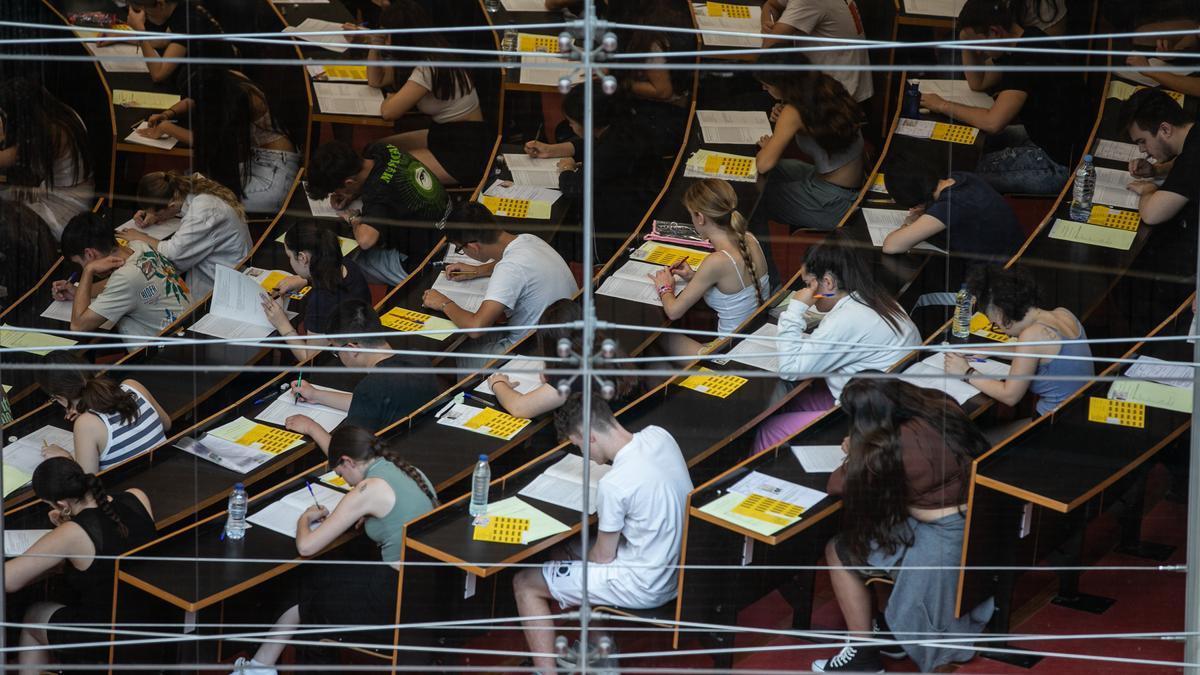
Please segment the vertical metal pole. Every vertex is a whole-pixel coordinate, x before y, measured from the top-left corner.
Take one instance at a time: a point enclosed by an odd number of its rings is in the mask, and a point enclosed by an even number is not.
[[[1185,641],[1184,662],[1190,664],[1185,669],[1185,675],[1200,675],[1200,638],[1197,634],[1200,629],[1200,429],[1196,429],[1196,420],[1200,418],[1200,396],[1193,396],[1192,423],[1190,433],[1187,527],[1187,561],[1185,610],[1185,629],[1187,636]],[[1193,391],[1200,392],[1200,369],[1193,369]],[[1200,362],[1200,339],[1193,344],[1192,362]],[[1197,298],[1200,298],[1200,274],[1198,274],[1196,284]],[[1200,246],[1197,250],[1197,264],[1200,265]]]
[[[589,511],[591,406],[593,394],[592,379],[592,358],[594,350],[595,310],[591,284],[593,264],[594,209],[593,177],[594,149],[594,127],[593,102],[594,84],[591,61],[595,26],[595,9],[593,0],[585,0],[584,7],[581,65],[585,79],[582,85],[584,101],[583,140],[584,153],[583,172],[583,248],[582,345],[580,357],[583,411],[582,426],[582,496],[581,521],[584,525],[581,532],[582,570],[580,621],[580,648],[579,661],[583,675],[589,671],[587,662],[590,610],[588,595]]]

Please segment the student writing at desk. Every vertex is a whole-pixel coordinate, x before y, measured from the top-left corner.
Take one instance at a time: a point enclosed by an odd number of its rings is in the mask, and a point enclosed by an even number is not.
[[[32,476],[32,486],[37,497],[50,505],[50,520],[55,528],[39,539],[21,556],[4,562],[5,593],[12,593],[32,584],[61,565],[64,595],[54,600],[37,602],[30,607],[23,620],[27,626],[21,630],[19,662],[29,672],[39,672],[52,655],[63,663],[95,664],[108,662],[108,646],[95,633],[54,627],[58,624],[66,625],[109,626],[112,620],[115,557],[150,541],[156,535],[149,499],[141,490],[131,489],[110,497],[99,479],[68,458],[54,457],[41,463]],[[98,642],[98,646],[55,649],[55,645],[67,645]]]
[[[456,262],[446,266],[445,273],[450,280],[489,277],[487,289],[478,309],[473,311],[460,306],[453,300],[435,289],[425,290],[422,301],[424,306],[441,312],[475,341],[467,350],[495,354],[501,353],[527,333],[548,306],[555,301],[572,297],[579,290],[574,277],[561,255],[544,240],[532,234],[515,235],[501,228],[487,208],[475,201],[455,204],[447,218],[445,234],[458,253],[465,254],[481,264],[475,265]],[[484,333],[478,329],[491,327],[506,315],[513,331]]]
[[[134,216],[135,225],[146,226],[177,216],[181,218],[181,225],[171,238],[160,241],[135,228],[125,229],[121,235],[130,241],[144,242],[171,260],[180,271],[184,272],[193,298],[199,300],[213,289],[217,265],[235,268],[249,254],[252,242],[243,207],[231,190],[198,173],[186,177],[171,171],[147,173],[138,183],[137,196],[141,208]]]
[[[313,156],[309,169],[307,188],[309,197],[317,200],[329,197],[331,205],[342,212],[343,217],[352,227],[359,251],[355,260],[370,280],[394,287],[406,278],[405,260],[412,257],[416,263],[428,254],[439,237],[435,225],[446,215],[447,195],[440,181],[424,164],[391,143],[376,143],[366,147],[361,157],[348,145],[339,141],[323,144]],[[361,212],[349,209],[349,205],[360,196],[362,200]]]
[[[728,182],[716,179],[704,179],[693,183],[684,194],[683,202],[698,233],[713,245],[714,251],[693,271],[685,260],[670,267],[665,267],[650,276],[668,319],[680,319],[700,298],[717,313],[717,331],[730,334],[761,305],[769,295],[769,282],[766,258],[757,238],[747,232],[747,222],[737,210],[737,195]],[[702,353],[707,346],[679,333],[667,336],[667,352],[677,355]],[[674,290],[675,274],[688,283],[677,297]]]
[[[370,305],[371,295],[365,276],[354,262],[342,256],[337,235],[332,229],[309,222],[300,222],[286,232],[284,239],[284,249],[294,274],[280,281],[267,297],[263,298],[264,313],[282,337],[296,335],[296,331],[278,299],[311,285],[311,289],[305,297],[303,322],[308,335],[322,333],[340,304],[351,299]],[[317,350],[306,350],[307,345],[329,344],[328,340],[319,343],[312,340],[289,340],[293,354],[299,363],[317,355]]]
[[[428,129],[407,132],[384,139],[428,167],[444,185],[472,185],[477,183],[487,163],[495,137],[483,117],[477,92],[470,72],[464,68],[424,65],[408,69],[387,66],[387,59],[453,61],[457,56],[446,52],[420,50],[443,50],[451,47],[443,36],[434,32],[399,32],[389,35],[371,35],[376,43],[418,49],[403,52],[371,50],[368,59],[382,65],[368,67],[368,81],[373,86],[395,90],[382,102],[380,114],[385,120],[396,121],[414,109],[430,117],[432,122]],[[383,29],[411,29],[430,28],[432,24],[424,8],[412,0],[395,0],[381,13],[380,24]],[[403,83],[397,79],[402,72],[410,72]]]
[[[758,173],[765,178],[762,195],[751,217],[751,230],[758,234],[764,233],[768,219],[783,223],[792,229],[809,228],[828,230],[835,228],[854,201],[863,181],[863,158],[864,142],[861,130],[865,117],[859,105],[840,82],[819,71],[779,69],[756,71],[755,76],[769,95],[778,102],[771,114],[774,124],[772,134],[760,139],[756,162]],[[774,66],[802,66],[810,63],[805,55],[792,52],[768,51],[759,58],[759,64]],[[792,142],[811,161],[783,158],[784,151]]]
[[[274,215],[282,207],[300,166],[301,158],[292,142],[276,123],[266,96],[258,86],[242,73],[216,65],[196,70],[188,89],[188,96],[172,106],[147,118],[147,128],[138,130],[138,134],[151,138],[170,136],[194,148],[193,157],[195,169],[230,189],[248,212]],[[187,114],[190,128],[176,122]]]
[[[1200,96],[1200,77],[1180,72],[1165,72],[1151,69],[1150,58],[1143,54],[1133,54],[1126,57],[1126,64],[1134,68],[1145,69],[1138,74],[1153,80],[1163,87],[1190,96]],[[1195,34],[1189,35],[1175,35],[1168,38],[1159,38],[1155,40],[1157,52],[1175,52],[1194,51],[1197,47]],[[1189,17],[1181,17],[1177,19],[1183,26],[1176,25],[1155,27],[1143,25],[1139,27],[1139,31],[1161,29],[1176,30],[1186,26],[1193,29],[1200,28],[1200,15],[1193,15]],[[1171,57],[1159,59],[1169,65],[1180,65],[1171,63]]]
[[[947,172],[939,165],[910,153],[896,152],[887,161],[884,172],[888,193],[898,205],[910,209],[903,227],[888,233],[881,247],[885,254],[905,254],[920,242],[927,241],[955,256],[963,256],[968,263],[982,261],[1005,262],[1015,254],[1025,239],[1019,222],[1013,210],[998,192],[976,174],[962,171]]]
[[[1129,172],[1139,179],[1127,186],[1139,194],[1139,215],[1146,224],[1159,224],[1181,214],[1186,224],[1193,225],[1199,222],[1196,189],[1200,174],[1200,139],[1190,136],[1195,120],[1164,92],[1154,89],[1141,89],[1122,104],[1119,117],[1119,128],[1126,131],[1140,150],[1156,161],[1152,164],[1145,159],[1131,160]],[[1164,176],[1163,184],[1159,188],[1151,179]]]
[[[307,380],[291,382],[291,392],[302,400],[348,411],[345,423],[377,431],[406,416],[438,395],[442,390],[432,372],[410,373],[394,371],[371,373],[360,380],[351,394],[318,389]],[[338,353],[339,360],[345,367],[391,369],[431,368],[428,357],[388,353],[390,347],[385,337],[336,337],[343,334],[355,335],[386,332],[371,304],[361,300],[350,300],[339,304],[324,331],[341,349]],[[330,434],[305,414],[287,417],[286,428],[312,437],[322,450],[328,452]]]
[[[0,171],[8,181],[0,193],[5,199],[22,203],[39,216],[57,240],[71,217],[91,210],[95,200],[95,186],[85,125],[77,113],[41,86],[21,77],[13,77],[0,83]]]
[[[956,620],[954,614],[971,461],[991,446],[964,412],[944,394],[896,380],[872,379],[860,375],[849,382],[842,391],[841,403],[851,426],[843,445],[845,463],[830,475],[827,492],[844,498],[843,530],[826,546],[825,554],[836,599],[852,635],[885,640],[918,640],[979,633],[992,615],[990,599]],[[915,643],[879,647],[846,645],[833,657],[812,662],[814,672],[884,673],[880,654],[895,658],[911,657],[922,672],[933,672],[944,664],[972,659],[972,649],[929,646]],[[872,594],[864,582],[871,577],[887,577],[896,581],[885,612],[872,618]]]
[[[170,33],[176,36],[194,35],[198,36],[219,35],[225,32],[221,25],[203,3],[196,0],[128,0],[127,23],[133,30]],[[176,90],[186,93],[190,66],[174,61],[158,61],[156,59],[205,58],[236,59],[239,52],[234,42],[218,39],[182,39],[168,38],[139,41],[142,56],[155,60],[145,62],[154,83],[173,82]]]
[[[582,395],[575,394],[554,415],[559,435],[580,446],[584,433],[589,434],[591,460],[612,464],[611,470],[599,481],[597,491],[598,533],[588,556],[586,585],[589,603],[636,609],[657,607],[677,595],[677,574],[687,497],[693,486],[681,450],[672,436],[661,427],[651,426],[633,434],[614,418],[609,405],[597,396],[591,400],[591,429],[583,429]],[[573,540],[554,552],[559,556],[539,568],[523,569],[514,576],[513,585],[518,611],[523,618],[553,614],[552,600],[564,609],[581,605],[585,572],[578,540]],[[554,652],[553,620],[531,619],[524,621],[526,639],[532,652],[547,654]],[[558,672],[554,656],[534,657],[534,666],[544,675]]]
[[[389,625],[395,622],[398,575],[406,523],[439,504],[434,487],[421,471],[398,456],[386,443],[364,428],[343,424],[331,435],[328,466],[353,487],[331,512],[315,503],[303,512],[296,525],[296,549],[301,556],[313,556],[361,522],[363,531],[379,547],[384,565],[318,565],[298,591],[299,601],[279,617],[272,629],[274,640],[288,640],[298,626],[343,625]],[[276,664],[286,645],[282,642],[263,643],[251,659],[238,657],[233,675],[276,675]],[[378,634],[351,632],[346,637],[354,642],[378,642],[382,646],[392,644],[392,630],[386,628]],[[300,660],[305,663],[337,663],[328,649],[301,648]]]
[[[786,36],[808,36],[827,39],[842,38],[848,41],[843,49],[829,49],[810,52],[809,57],[814,64],[833,66],[825,73],[840,82],[854,99],[864,105],[873,96],[873,85],[868,67],[870,63],[867,50],[852,47],[852,41],[865,41],[865,36],[862,18],[856,0],[768,0],[762,6],[761,20],[764,34],[763,46],[767,48],[778,46],[793,48],[811,45],[832,46],[838,43],[824,41],[817,43],[785,39]]]
[[[83,371],[84,361],[74,354],[66,351],[54,351],[41,358],[44,368],[35,372],[36,381],[43,392],[65,409],[65,418],[73,423],[74,459],[88,474],[98,472],[145,452],[165,442],[165,431],[170,428],[171,420],[150,392],[136,380],[126,379],[119,383],[102,373]],[[51,444],[43,452],[44,457],[61,456],[72,457],[66,450]]]
[[[755,452],[767,449],[790,437],[836,404],[843,387],[853,374],[865,370],[885,370],[905,355],[906,348],[920,343],[919,331],[896,300],[879,285],[848,240],[835,235],[808,252],[802,271],[805,286],[794,293],[790,303],[779,319],[778,336],[784,339],[774,343],[780,353],[779,362],[783,380],[793,381],[828,372],[824,380],[816,380],[794,397],[777,413],[763,422],[757,433]],[[807,333],[812,308],[825,312],[809,340]]]
[[[125,246],[119,246],[111,226],[90,212],[74,217],[64,230],[61,245],[62,256],[83,267],[77,288],[69,279],[52,282],[52,294],[56,300],[73,302],[70,330],[93,331],[106,322],[114,322],[118,331],[124,335],[155,336],[173,322],[190,306],[192,297],[172,262],[141,241],[131,241]]]
[[[1094,375],[1091,352],[1083,326],[1075,315],[1066,308],[1045,309],[1039,304],[1037,286],[1031,277],[1019,271],[994,267],[977,267],[970,272],[966,284],[978,307],[993,324],[993,330],[1018,338],[1004,351],[1014,351],[1022,355],[1013,358],[1009,379],[1000,380],[979,376],[962,354],[947,353],[945,359],[946,373],[959,376],[986,395],[1006,405],[1016,406],[1028,391],[1038,396],[1035,408],[1037,416],[1049,413],[1088,382]],[[1002,439],[998,434],[1029,422],[1025,418],[988,434]],[[1024,342],[1050,342],[1067,341],[1060,344],[1021,345]],[[1074,376],[1079,379],[1037,379],[1042,376],[1061,378]]]
[[[1088,101],[1083,80],[1076,72],[1055,72],[1047,70],[1004,70],[1008,66],[1031,68],[1063,68],[1072,65],[1059,55],[1045,52],[985,51],[967,49],[962,51],[963,66],[995,65],[997,70],[964,70],[964,77],[972,90],[994,93],[995,102],[987,109],[950,101],[935,94],[922,94],[920,106],[991,134],[988,147],[975,170],[1000,193],[1057,194],[1068,178],[1073,155],[1081,150],[1084,111]],[[993,0],[967,0],[958,16],[959,38],[963,40],[1011,40],[1014,45],[1023,39],[1046,38],[1045,33],[1034,27],[1021,26],[1008,3]],[[1044,41],[1027,43],[1049,50],[1062,49],[1060,44]]]

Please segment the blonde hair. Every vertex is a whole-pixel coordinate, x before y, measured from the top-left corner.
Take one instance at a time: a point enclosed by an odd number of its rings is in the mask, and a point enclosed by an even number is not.
[[[189,176],[184,176],[172,171],[158,171],[146,174],[140,179],[137,189],[137,201],[142,208],[163,206],[176,196],[190,194],[207,194],[217,197],[231,207],[244,222],[246,216],[244,208],[234,193],[226,187],[198,173],[194,173]]]
[[[737,210],[737,195],[733,188],[724,180],[708,178],[694,182],[683,195],[683,203],[688,210],[697,212],[703,215],[714,224],[734,235],[746,269],[750,272],[757,300],[760,305],[765,302],[758,280],[759,276],[747,243],[748,222]]]

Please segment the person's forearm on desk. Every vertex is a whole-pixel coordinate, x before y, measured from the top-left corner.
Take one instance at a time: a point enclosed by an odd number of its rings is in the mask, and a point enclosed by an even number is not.
[[[352,221],[352,231],[359,248],[363,250],[368,250],[375,246],[379,240],[380,234],[379,230],[368,224],[358,221]]]

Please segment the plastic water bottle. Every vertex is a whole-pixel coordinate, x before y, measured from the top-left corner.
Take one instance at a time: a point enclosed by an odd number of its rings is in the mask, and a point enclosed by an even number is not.
[[[920,108],[921,94],[919,86],[920,80],[910,80],[907,84],[903,101],[902,112],[902,117],[913,119],[921,119]]]
[[[952,335],[957,338],[967,338],[970,333],[970,324],[972,312],[972,298],[965,284],[964,284],[957,293],[955,297],[955,308],[954,319],[952,325]]]
[[[225,538],[232,540],[241,540],[245,535],[248,497],[243,484],[238,482],[229,497],[227,509],[227,519],[225,527]]]
[[[507,63],[514,63],[520,59],[516,54],[518,50],[519,38],[518,32],[514,29],[506,29],[503,34],[500,46],[501,50],[507,53],[501,60]]]
[[[497,13],[501,6],[500,0],[484,0],[484,7],[488,13]]]
[[[472,489],[469,507],[469,515],[474,516],[484,515],[487,510],[491,473],[487,455],[480,455],[472,476]]]
[[[1080,222],[1087,222],[1090,217],[1096,180],[1096,172],[1093,161],[1093,156],[1089,154],[1084,156],[1082,163],[1076,172],[1073,187],[1072,201],[1070,207],[1070,216],[1072,220]]]

